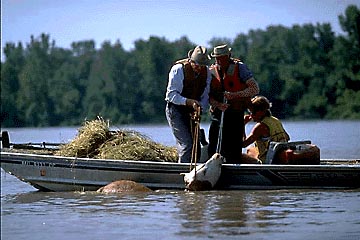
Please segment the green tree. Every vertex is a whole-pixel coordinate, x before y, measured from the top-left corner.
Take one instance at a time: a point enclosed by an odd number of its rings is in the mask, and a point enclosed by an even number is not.
[[[284,27],[280,26],[271,26],[265,31],[261,30],[251,31],[249,32],[248,41],[251,43],[248,49],[248,54],[246,63],[253,72],[256,80],[258,81],[260,89],[260,93],[268,98],[274,104],[273,111],[275,115],[281,118],[286,114],[280,109],[287,109],[283,107],[283,103],[279,97],[283,89],[283,80],[280,76],[279,68],[286,63],[287,51],[284,41],[286,34],[288,34],[288,30]]]
[[[249,50],[250,42],[248,36],[244,34],[240,34],[236,36],[232,44],[233,49],[232,52],[232,56],[236,58],[240,58],[242,61],[246,62]]]
[[[326,116],[328,109],[328,101],[325,88],[329,73],[334,69],[330,61],[329,53],[333,47],[335,39],[334,33],[329,24],[317,24],[313,32],[308,38],[309,47],[301,51],[307,51],[306,56],[310,56],[310,63],[307,70],[308,78],[304,84],[307,84],[304,92],[297,104],[294,110],[294,115],[309,119],[310,118],[323,118]],[[313,38],[309,37],[313,34]]]
[[[184,36],[172,43],[164,38],[153,36],[146,40],[136,40],[134,49],[128,52],[124,51],[119,41],[113,45],[105,41],[99,50],[95,49],[95,42],[91,40],[71,43],[71,49],[55,48],[55,41],[50,42],[50,35],[42,34],[37,38],[32,37],[30,42],[24,49],[22,44],[6,43],[4,51],[6,57],[1,66],[1,125],[9,127],[63,125],[78,125],[85,119],[91,119],[99,115],[120,124],[131,123],[164,122],[164,100],[169,70],[176,60],[186,58],[188,51],[197,45]],[[340,24],[345,33],[336,37],[329,23],[313,25],[309,24],[286,27],[280,25],[270,26],[265,30],[250,30],[248,34],[239,34],[233,41],[228,38],[217,37],[210,40],[208,49],[210,53],[216,45],[227,43],[232,49],[232,56],[243,60],[253,72],[260,87],[260,94],[265,95],[273,104],[272,110],[275,116],[282,118],[344,118],[359,119],[360,99],[360,30],[360,12],[357,6],[351,4],[339,18]]]
[[[125,57],[125,52],[119,42],[113,46],[108,42],[104,42],[101,48],[98,52],[92,66],[86,90],[86,94],[83,108],[87,110],[86,118],[94,118],[97,116],[101,116],[106,118],[113,119],[117,123],[123,114],[120,113],[122,104],[118,101],[121,94],[119,87],[122,81],[128,81],[124,79]]]
[[[25,125],[19,114],[18,109],[17,102],[19,86],[19,75],[23,67],[24,63],[24,50],[20,42],[17,46],[11,43],[7,43],[4,49],[4,53],[7,60],[3,63],[1,63],[1,126],[14,126],[19,127]]]
[[[72,64],[75,65],[74,73],[76,77],[72,83],[75,89],[79,91],[80,96],[79,97],[79,102],[77,106],[76,106],[78,114],[70,119],[74,124],[78,124],[83,121],[86,117],[86,109],[83,108],[83,105],[89,77],[92,66],[95,59],[96,54],[95,43],[92,39],[87,41],[74,42],[71,44],[73,56],[72,60]]]
[[[142,118],[136,121],[143,122],[149,119],[155,122],[162,121],[164,120],[164,109],[165,103],[163,99],[165,94],[167,84],[168,72],[174,61],[175,51],[167,40],[163,38],[153,37],[149,37],[151,38],[147,41],[140,40],[135,42],[135,50],[132,52],[139,66],[138,68],[140,72],[141,80],[138,84],[141,95],[138,96],[140,101],[138,106],[141,110]]]
[[[360,89],[360,10],[354,5],[350,5],[346,10],[344,15],[339,15],[339,21],[342,28],[346,35],[339,36],[336,40],[333,49],[330,54],[332,63],[335,66],[333,71],[326,86],[327,95],[330,103],[335,104],[329,111],[327,117],[334,118],[349,118],[351,114],[348,112],[358,109],[360,105],[360,102],[353,103],[355,99],[359,99]],[[358,115],[355,111],[350,118],[356,118]]]
[[[66,62],[61,65],[56,71],[53,77],[50,81],[50,85],[54,87],[49,88],[49,96],[54,104],[53,114],[56,121],[54,121],[54,125],[70,125],[77,124],[77,122],[73,120],[77,116],[81,115],[80,109],[81,103],[81,94],[79,90],[76,86],[76,82],[78,81],[78,76],[76,70],[76,66],[70,62]]]
[[[179,39],[171,43],[169,43],[171,48],[174,55],[172,61],[173,63],[178,60],[181,59],[186,58],[189,50],[194,48],[196,45],[192,42],[185,36],[184,36]],[[209,53],[212,49],[208,49]],[[170,68],[169,69],[170,71]]]
[[[26,56],[24,65],[19,76],[19,93],[17,97],[17,101],[19,112],[23,118],[22,119],[26,126],[47,126],[52,125],[53,104],[48,95],[49,87],[55,87],[53,86],[49,86],[49,79],[52,77],[51,60],[49,56],[54,44],[49,44],[49,35],[42,34],[39,39],[31,37],[31,41],[26,50]]]
[[[293,49],[294,54],[288,58],[288,61],[280,71],[280,75],[284,80],[284,87],[281,95],[281,99],[286,103],[286,107],[289,111],[289,115],[292,116],[298,103],[309,89],[314,76],[315,67],[313,58],[314,54],[318,50],[318,46],[316,41],[314,37],[315,31],[314,27],[311,25],[306,25],[302,27],[298,26],[294,27],[293,31],[291,31],[292,39],[290,42],[292,44],[296,42],[297,49]],[[302,114],[301,109],[297,108],[298,114]],[[292,47],[291,45],[287,47]]]

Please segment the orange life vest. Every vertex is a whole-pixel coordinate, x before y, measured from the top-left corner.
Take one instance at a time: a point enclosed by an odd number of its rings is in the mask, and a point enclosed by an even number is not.
[[[242,64],[240,60],[231,58],[231,62],[229,66],[227,72],[223,73],[223,77],[221,77],[220,70],[218,65],[213,65],[210,67],[211,73],[212,71],[213,78],[211,82],[210,95],[212,97],[219,102],[223,102],[223,95],[224,91],[235,92],[243,90],[247,88],[246,83],[240,80],[239,69],[238,64]],[[239,98],[227,101],[229,105],[230,103],[229,109],[237,111],[244,111],[248,107],[251,102],[251,97],[246,97],[244,98]]]

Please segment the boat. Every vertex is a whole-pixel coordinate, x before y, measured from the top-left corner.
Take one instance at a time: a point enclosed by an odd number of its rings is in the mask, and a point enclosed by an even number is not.
[[[94,191],[116,180],[132,180],[152,189],[186,189],[181,173],[189,172],[190,164],[180,163],[125,160],[81,158],[11,152],[11,149],[1,149],[1,168],[6,172],[42,191]],[[247,164],[222,164],[222,172],[215,189],[222,190],[267,189],[292,189],[319,188],[323,189],[330,188],[360,188],[360,160],[330,159],[323,159],[319,165]]]
[[[10,174],[42,191],[94,191],[112,182],[119,180],[129,180],[134,181],[154,190],[159,189],[186,189],[182,173],[190,172],[192,164],[168,162],[86,158],[55,156],[50,150],[58,144],[47,143],[31,144],[10,144],[7,134],[3,134],[2,138],[1,159],[1,167],[6,173]],[[306,161],[306,164],[272,164],[273,160],[277,155],[277,151],[312,143],[309,141],[299,141],[301,142],[278,143],[271,143],[265,164],[222,164],[221,175],[214,189],[219,190],[284,189],[332,189],[336,188],[349,189],[360,188],[360,159],[320,159],[317,164],[307,164],[312,161]]]

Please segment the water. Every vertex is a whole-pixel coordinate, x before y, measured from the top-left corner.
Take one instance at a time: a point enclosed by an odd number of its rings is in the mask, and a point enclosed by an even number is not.
[[[1,170],[1,239],[87,239],[204,239],[360,239],[360,189],[354,190],[301,190],[257,191],[224,191],[190,192],[162,190],[148,193],[105,195],[89,192],[40,192]],[[310,139],[321,148],[321,158],[360,158],[360,121],[318,121],[316,122],[284,122],[284,126],[290,134],[293,140],[303,140]],[[37,129],[27,128],[25,129],[1,129],[9,131],[11,141],[15,143],[26,142],[67,142],[77,134],[77,128],[47,128]],[[135,129],[147,135],[156,141],[168,145],[174,145],[175,142],[168,127],[163,125],[155,126],[125,126],[125,128]],[[203,125],[207,132],[209,125]],[[252,127],[248,125],[247,132]]]

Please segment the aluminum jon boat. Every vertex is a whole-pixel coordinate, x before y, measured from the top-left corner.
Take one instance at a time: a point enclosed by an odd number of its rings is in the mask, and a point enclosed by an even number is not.
[[[92,191],[117,180],[131,180],[142,184],[152,189],[185,189],[184,179],[181,173],[189,172],[190,164],[165,162],[145,161],[100,159],[66,157],[49,155],[21,153],[14,152],[10,149],[5,148],[1,149],[1,168],[6,172],[42,191]],[[321,189],[334,188],[360,188],[360,160],[322,159],[318,165],[260,164],[223,164],[220,178],[215,188],[221,190],[264,189],[284,189],[317,188]]]

